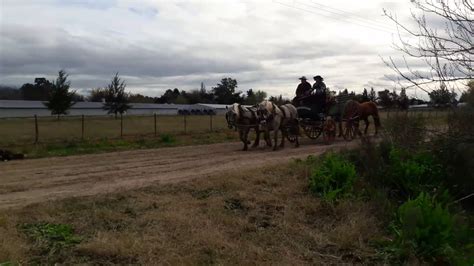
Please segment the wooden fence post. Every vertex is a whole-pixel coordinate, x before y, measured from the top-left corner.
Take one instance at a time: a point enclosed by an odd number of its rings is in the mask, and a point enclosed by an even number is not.
[[[123,115],[121,112],[120,117],[120,136],[122,139],[123,135]]]
[[[157,134],[157,116],[155,112],[154,114],[154,135],[156,138]]]
[[[187,134],[187,123],[186,116],[188,115],[184,114],[183,117],[184,130],[184,134]]]
[[[82,115],[81,132],[81,140],[84,140],[85,122],[85,117],[86,116]]]
[[[37,144],[39,140],[39,135],[38,122],[37,115],[34,115],[35,123],[35,144]]]

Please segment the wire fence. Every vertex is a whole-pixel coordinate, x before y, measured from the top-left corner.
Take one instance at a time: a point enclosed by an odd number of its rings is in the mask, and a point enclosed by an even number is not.
[[[212,132],[227,128],[225,117],[221,115],[183,115],[179,116],[159,115],[144,116],[117,116],[117,118],[106,116],[66,116],[59,119],[52,117],[46,117],[34,116],[26,118],[6,118],[0,119],[0,144],[5,145],[15,143],[44,143],[73,140],[132,137],[145,136],[158,136],[164,134],[188,134],[208,132]]]
[[[33,116],[26,118],[0,118],[0,145],[7,146],[14,144],[35,143],[46,143],[76,140],[111,139],[127,137],[136,137],[147,136],[152,137],[164,134],[190,134],[208,132],[214,132],[219,130],[228,129],[224,115],[158,115],[133,115],[113,117],[109,116],[66,116],[59,119],[52,117]],[[429,124],[444,124],[449,112],[447,109],[424,109],[403,110],[395,109],[380,109],[380,117],[383,125],[385,119],[401,115],[414,116],[420,116],[427,119]]]

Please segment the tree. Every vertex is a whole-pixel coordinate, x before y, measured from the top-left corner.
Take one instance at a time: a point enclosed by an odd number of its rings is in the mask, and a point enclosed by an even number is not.
[[[394,104],[393,100],[392,95],[389,90],[385,89],[384,91],[380,91],[378,92],[379,104],[384,107],[387,108],[391,108],[393,105]]]
[[[238,86],[237,80],[230,78],[223,78],[220,83],[218,83],[216,87],[213,88],[213,91],[216,102],[220,104],[231,104],[235,102],[242,103],[243,99],[240,95],[240,92],[236,92],[236,89]]]
[[[415,86],[429,93],[425,85],[433,84],[455,85],[458,80],[472,79],[473,73],[472,63],[474,59],[473,38],[474,33],[473,6],[469,0],[411,0],[414,6],[421,14],[412,13],[412,17],[416,25],[413,29],[399,21],[396,16],[384,10],[385,15],[394,22],[399,30],[399,44],[395,43],[395,48],[404,54],[402,64],[398,63],[391,57],[383,61],[412,86]],[[414,60],[419,60],[427,69],[423,71],[412,68],[406,59],[405,55]],[[442,22],[444,30],[438,30],[436,26]],[[411,40],[402,36],[404,35],[415,37]]]
[[[472,106],[474,106],[474,80],[470,80],[467,85],[468,89],[462,93],[461,98],[460,96],[459,102],[462,102],[467,103]]]
[[[93,102],[103,102],[104,99],[105,101],[106,93],[106,89],[102,88],[97,88],[91,90],[88,97],[87,96],[88,101]]]
[[[364,91],[363,91],[361,99],[362,99],[362,102],[366,102],[369,101],[369,97],[368,92],[366,88],[364,88]]]
[[[409,108],[409,104],[410,102],[408,96],[406,94],[406,89],[404,88],[402,88],[400,95],[397,100],[398,107],[401,109],[406,110]]]
[[[75,92],[69,92],[70,85],[70,81],[67,81],[68,75],[64,70],[60,70],[58,74],[58,78],[53,83],[52,89],[48,98],[48,101],[43,104],[50,110],[52,115],[56,115],[59,120],[60,115],[64,115],[68,114],[68,110],[76,103],[73,100]]]
[[[436,107],[446,107],[450,105],[455,104],[456,100],[456,95],[453,91],[449,91],[444,84],[441,84],[440,88],[433,91],[429,93],[431,104],[435,106]]]
[[[49,81],[44,78],[35,78],[35,80],[34,84],[27,83],[22,85],[20,89],[20,92],[23,100],[41,101],[45,101],[48,100],[50,95],[53,88],[53,84]]]
[[[21,100],[22,98],[20,91],[18,88],[10,86],[0,85],[0,100]]]
[[[372,87],[370,91],[369,98],[370,101],[375,102],[377,97],[376,98],[376,94],[374,88]]]
[[[145,96],[137,93],[135,94],[129,94],[128,97],[128,101],[132,103],[153,103],[155,102],[155,98],[147,96]]]
[[[126,88],[125,82],[120,79],[118,73],[116,73],[111,82],[106,89],[105,101],[103,109],[108,111],[108,114],[114,114],[116,119],[118,114],[122,114],[132,106],[128,104],[129,102],[127,93],[125,91],[125,86]]]

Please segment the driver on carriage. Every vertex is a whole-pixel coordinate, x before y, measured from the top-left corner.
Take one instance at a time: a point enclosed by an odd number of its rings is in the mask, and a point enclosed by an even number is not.
[[[307,80],[305,76],[300,77],[302,78],[298,78],[302,81],[301,82],[297,87],[296,92],[296,98],[302,98],[311,94],[312,90],[311,84],[307,82]]]

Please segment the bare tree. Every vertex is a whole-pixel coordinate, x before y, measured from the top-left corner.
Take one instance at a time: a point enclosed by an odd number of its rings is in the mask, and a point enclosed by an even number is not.
[[[412,11],[412,18],[417,26],[413,28],[402,22],[393,14],[384,9],[385,15],[396,24],[398,31],[398,42],[394,44],[395,48],[404,54],[402,62],[391,57],[384,59],[385,63],[410,84],[404,87],[417,87],[428,93],[427,86],[434,84],[454,87],[457,81],[472,79],[473,75],[472,65],[474,57],[474,49],[473,45],[474,27],[473,19],[474,7],[470,0],[410,0],[418,12]],[[407,57],[420,60],[427,70],[414,69],[408,61]],[[439,28],[440,22],[443,27]]]

